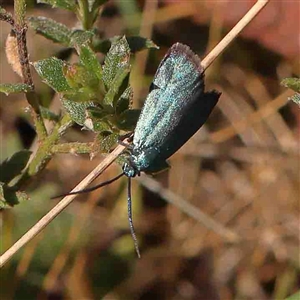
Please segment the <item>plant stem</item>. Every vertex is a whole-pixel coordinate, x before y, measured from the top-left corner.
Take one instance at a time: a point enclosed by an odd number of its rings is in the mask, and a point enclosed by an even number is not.
[[[91,151],[92,143],[83,143],[76,142],[72,143],[68,143],[53,145],[51,150],[53,154],[56,153],[60,153],[79,154],[89,154]]]
[[[25,23],[26,5],[26,0],[15,0],[14,5],[14,13],[15,19],[1,7],[0,14],[0,19],[9,23],[12,27],[13,32],[15,35],[17,40],[18,50],[19,59],[22,71],[23,79],[24,83],[31,86],[31,91],[26,94],[26,98],[29,104],[30,104],[32,116],[39,139],[42,140],[47,136],[47,133],[43,119],[41,116],[38,98],[34,90],[34,86],[30,70],[28,55],[26,40],[27,27]]]
[[[59,139],[64,133],[73,123],[73,122],[67,113],[61,120],[61,121],[57,123],[52,132],[49,136],[44,139],[37,151],[24,172],[18,181],[13,187],[18,189],[23,188],[27,183],[29,179],[36,175],[42,170],[43,170],[53,155],[52,148],[58,141]]]
[[[86,30],[90,30],[92,25],[91,22],[92,16],[90,15],[89,8],[89,4],[88,0],[79,0],[78,3],[79,8],[79,12],[78,12],[80,20],[82,24],[83,29]]]
[[[269,0],[258,0],[253,6],[244,16],[232,29],[215,47],[210,52],[202,61],[201,64],[202,65],[204,70],[206,70],[212,63],[227,47],[238,35],[253,19],[267,4]]]
[[[26,1],[24,0],[14,0],[14,16],[16,25],[21,26],[19,27],[24,27],[25,23],[26,7]]]

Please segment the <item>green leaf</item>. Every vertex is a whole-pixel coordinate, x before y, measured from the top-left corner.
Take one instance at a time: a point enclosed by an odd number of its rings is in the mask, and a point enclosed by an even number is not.
[[[113,112],[110,112],[109,109],[107,110],[96,107],[94,109],[92,108],[88,108],[87,111],[87,117],[84,124],[87,128],[92,130],[96,132],[108,131],[112,131],[112,127],[109,122],[109,117],[113,116]]]
[[[14,154],[9,158],[3,161],[0,166],[0,181],[6,183],[8,183],[14,178],[21,173],[21,172],[26,166],[32,152],[27,150],[24,150],[17,152]]]
[[[138,36],[129,36],[131,37],[127,37],[127,39],[130,49],[132,53],[135,53],[142,50],[147,49],[153,48],[155,49],[159,49],[159,47],[151,40],[150,39]]]
[[[40,106],[40,111],[43,118],[48,120],[58,122],[60,118],[59,115],[57,115],[51,111],[47,108],[42,106]]]
[[[281,81],[281,85],[282,85],[291,89],[298,93],[300,93],[300,79],[298,78],[286,78]]]
[[[63,74],[67,81],[70,86],[74,89],[76,89],[85,87],[89,87],[93,88],[98,89],[99,81],[95,74],[86,69],[85,67],[79,64],[71,64],[73,65],[65,64],[63,68]]]
[[[72,33],[71,37],[70,46],[74,47],[83,45],[90,42],[93,36],[94,36],[94,32],[92,31],[78,30],[74,30]]]
[[[130,106],[133,96],[133,92],[131,86],[128,86],[121,96],[117,101],[115,105],[116,114],[118,115],[125,111],[126,110],[130,108]]]
[[[86,128],[91,130],[95,132],[111,131],[111,127],[107,121],[103,120],[94,119],[91,117],[92,118],[87,118],[84,125],[85,125]]]
[[[22,202],[29,199],[28,195],[24,192],[19,191],[15,191],[13,190],[2,182],[0,182],[0,209],[5,209],[13,207],[13,206]]]
[[[95,54],[90,48],[90,47],[84,45],[80,48],[80,52],[79,59],[80,57],[80,62],[87,70],[93,74],[95,74],[100,81],[102,77],[102,69],[100,64]]]
[[[37,0],[37,3],[42,3],[52,5],[54,7],[62,8],[67,10],[74,11],[76,10],[76,1],[74,0]]]
[[[56,92],[60,92],[71,91],[71,87],[69,86],[67,81],[63,73],[63,67],[65,64],[63,61],[54,57],[53,57],[38,61],[33,64],[37,72],[44,82],[54,89]]]
[[[120,69],[117,73],[115,77],[113,79],[111,83],[108,91],[105,96],[104,101],[103,99],[104,104],[111,105],[113,105],[120,97],[126,89],[128,87],[129,81],[129,76],[130,72],[129,68],[125,69]]]
[[[5,93],[7,95],[12,94],[10,93],[15,93],[28,92],[32,89],[29,85],[21,83],[16,84],[2,83],[4,84],[0,84],[0,92]]]
[[[134,130],[140,114],[140,110],[138,109],[132,109],[124,111],[122,114],[121,113],[117,121],[117,124],[118,128],[123,130],[130,131]]]
[[[294,102],[300,106],[300,94],[298,93],[297,93],[292,96],[288,98],[290,100]]]
[[[152,48],[159,49],[159,47],[151,40],[143,37],[137,36],[132,36],[130,37],[126,37],[131,53],[135,53],[142,50]],[[98,39],[94,39],[93,44],[93,48],[96,52],[100,52],[106,54],[113,43],[121,38],[120,36],[115,36],[115,37],[108,39],[102,40]]]
[[[87,113],[88,111],[89,115],[100,120],[107,116],[112,116],[114,115],[114,111],[113,111],[112,107],[108,106],[106,106],[102,108],[100,107],[88,107],[87,109]]]
[[[61,44],[65,46],[69,46],[71,39],[72,31],[68,27],[49,18],[43,17],[30,17],[29,19],[29,23],[30,27],[34,29],[38,34],[40,34],[48,39]]]
[[[85,87],[80,88],[73,92],[69,92],[64,94],[68,99],[68,100],[79,103],[88,102],[94,101],[95,102],[98,100],[95,93],[90,87],[87,86]]]
[[[92,0],[90,1],[89,2],[89,9],[91,13],[92,17],[91,15],[92,20],[92,24],[94,24],[94,23],[97,18],[99,14],[99,11],[101,7],[104,3],[108,1],[109,0]]]
[[[106,3],[107,2],[109,1],[107,0],[93,0],[95,1],[90,1],[90,11],[93,11],[100,7],[102,5]]]
[[[82,126],[85,126],[85,123],[87,118],[87,114],[86,109],[89,107],[95,106],[96,105],[92,102],[75,102],[71,100],[69,100],[67,95],[61,98],[61,100],[62,104],[66,110],[70,115],[73,121]]]
[[[106,86],[108,90],[113,80],[119,71],[122,69],[124,70],[129,68],[130,66],[130,49],[125,37],[123,37],[113,42],[104,62],[103,73],[103,79],[105,86]]]
[[[99,133],[95,136],[95,138],[91,148],[91,155],[92,157],[99,153],[99,152],[103,152],[108,153],[113,147],[113,146],[117,144],[119,136],[117,133],[107,132],[108,131],[104,131]]]

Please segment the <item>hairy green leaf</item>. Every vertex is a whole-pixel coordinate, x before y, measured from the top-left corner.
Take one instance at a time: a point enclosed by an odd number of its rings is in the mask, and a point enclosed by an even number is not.
[[[70,46],[77,47],[77,46],[81,47],[80,46],[90,42],[93,36],[94,36],[94,32],[90,31],[80,30],[74,30],[72,33],[71,37]]]
[[[159,49],[159,47],[151,40],[150,39],[138,36],[130,36],[126,38],[129,45],[131,52],[133,53],[146,49],[154,48],[155,49]]]
[[[295,93],[293,96],[289,97],[289,101],[290,100],[294,102],[300,106],[300,94],[299,93]]]
[[[74,0],[37,0],[37,3],[42,3],[52,5],[54,7],[62,8],[67,10],[74,11],[76,10],[76,1]]]
[[[125,111],[126,110],[130,108],[131,101],[133,96],[133,92],[131,86],[128,86],[121,96],[120,96],[115,105],[116,114],[118,115]]]
[[[87,108],[89,115],[100,120],[107,116],[111,115],[112,116],[114,115],[114,111],[113,111],[112,107],[108,106],[106,106],[102,108],[100,107],[91,107]]]
[[[96,135],[93,143],[91,149],[91,155],[94,156],[98,153],[100,152],[104,152],[107,153],[111,150],[113,146],[117,144],[119,136],[118,134],[106,131],[102,131]]]
[[[89,107],[95,106],[96,105],[92,102],[76,102],[72,100],[69,100],[67,95],[66,95],[60,99],[63,105],[66,110],[70,115],[73,121],[82,126],[84,126],[87,118],[87,114],[86,109]]]
[[[102,109],[99,107],[89,107],[87,110],[87,118],[85,122],[85,126],[96,132],[108,131],[112,131],[112,126],[110,120],[113,116],[114,112],[111,107],[107,106]]]
[[[117,101],[126,89],[128,87],[129,81],[129,76],[130,72],[129,68],[125,69],[120,69],[117,73],[115,77],[113,79],[111,83],[108,91],[105,96],[104,101],[103,99],[104,104],[111,105],[112,105],[117,102]]]
[[[83,45],[85,46],[80,47],[80,52],[79,59],[80,57],[80,62],[87,70],[93,74],[95,74],[99,80],[102,78],[102,69],[100,64],[95,54],[90,48],[90,47]]]
[[[21,172],[26,166],[32,152],[27,150],[23,150],[13,154],[10,158],[8,158],[1,163],[0,168],[0,181],[6,183],[8,183],[14,178],[21,173]]]
[[[63,61],[54,57],[51,57],[46,59],[38,61],[33,64],[37,72],[44,82],[54,89],[56,92],[60,92],[71,91],[71,88],[68,83],[63,73],[63,67],[65,64]]]
[[[57,115],[51,111],[47,108],[43,106],[40,106],[40,108],[41,114],[43,118],[48,120],[58,122],[60,118],[59,115]]]
[[[42,35],[48,39],[61,44],[65,46],[69,46],[71,41],[72,31],[67,27],[63,24],[57,22],[49,18],[43,17],[30,17],[29,20],[29,24],[37,33]]]
[[[118,123],[118,128],[123,130],[130,131],[134,130],[140,114],[140,110],[138,109],[131,109],[124,111],[119,117],[117,121]]]
[[[286,78],[281,81],[281,83],[282,85],[291,89],[298,93],[300,93],[300,79],[298,78]]]
[[[96,90],[98,89],[99,81],[95,74],[86,69],[85,67],[79,64],[71,64],[73,65],[66,64],[63,68],[63,73],[69,85],[74,89],[82,88],[87,87],[95,88]]]
[[[113,42],[107,55],[104,62],[103,73],[103,82],[108,90],[113,80],[119,71],[122,69],[124,70],[129,68],[130,66],[130,49],[125,37],[123,37]]]
[[[104,3],[108,1],[109,0],[90,0],[89,3],[89,10],[91,13],[92,23],[93,25],[99,15],[99,12],[101,7]]]
[[[107,0],[92,0],[88,3],[90,3],[90,11],[93,11],[100,7],[102,5],[106,3],[107,2],[109,1]]]
[[[142,50],[152,48],[159,49],[159,47],[151,40],[143,37],[137,36],[132,36],[130,37],[126,37],[131,53],[135,53]],[[102,40],[98,39],[94,39],[93,42],[93,48],[96,52],[100,52],[106,54],[109,50],[112,44],[113,43],[121,38],[120,36],[115,36],[115,37],[108,39]]]
[[[4,84],[0,84],[0,92],[5,93],[7,95],[11,94],[12,93],[18,93],[25,92],[25,93],[30,91],[31,89],[31,87],[29,85],[21,83],[14,84],[6,83],[2,83]]]
[[[22,202],[29,199],[28,195],[24,192],[20,191],[15,191],[2,182],[0,182],[0,209],[5,209],[13,207],[13,206]]]
[[[100,120],[91,116],[87,118],[84,125],[85,125],[86,128],[91,130],[95,132],[111,131],[112,129],[108,121],[104,120],[105,119]]]

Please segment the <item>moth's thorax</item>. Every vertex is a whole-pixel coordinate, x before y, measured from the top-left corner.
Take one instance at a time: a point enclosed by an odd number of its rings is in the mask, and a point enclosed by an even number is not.
[[[123,169],[125,175],[129,177],[134,177],[140,173],[142,171],[147,171],[153,164],[158,153],[157,149],[155,147],[151,147],[146,149],[142,149],[134,146],[132,150],[128,159],[128,162],[124,164]]]

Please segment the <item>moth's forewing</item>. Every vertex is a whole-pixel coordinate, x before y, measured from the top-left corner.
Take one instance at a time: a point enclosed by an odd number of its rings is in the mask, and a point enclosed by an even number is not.
[[[147,97],[135,130],[133,142],[135,146],[140,148],[157,147],[159,148],[160,146],[172,131],[186,107],[193,100],[192,95],[198,90],[204,88],[203,81],[201,81],[203,70],[200,64],[200,59],[187,46],[177,43],[171,47],[159,67],[153,80],[152,89]]]
[[[157,160],[161,160],[164,161],[172,155],[188,141],[200,128],[204,124],[208,118],[213,109],[217,103],[220,96],[220,92],[213,91],[205,93],[204,94],[202,90],[198,90],[193,97],[193,100],[190,104],[182,113],[180,120],[176,127],[173,127],[172,131],[160,146],[158,155],[157,156]]]

